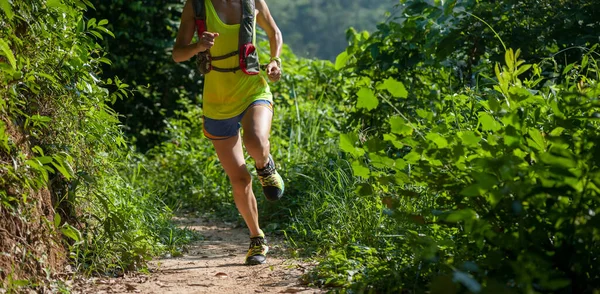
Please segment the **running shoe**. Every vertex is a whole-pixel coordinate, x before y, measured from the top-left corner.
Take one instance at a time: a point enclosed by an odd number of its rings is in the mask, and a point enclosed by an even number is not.
[[[257,265],[266,263],[266,254],[268,253],[269,247],[267,246],[267,242],[264,235],[255,237],[251,237],[250,240],[251,240],[245,263],[247,265]]]
[[[264,168],[260,169],[257,168],[258,177],[260,181],[266,198],[271,201],[276,201],[282,198],[284,191],[284,183],[282,178],[277,171],[275,167],[275,164],[270,154],[268,164]]]

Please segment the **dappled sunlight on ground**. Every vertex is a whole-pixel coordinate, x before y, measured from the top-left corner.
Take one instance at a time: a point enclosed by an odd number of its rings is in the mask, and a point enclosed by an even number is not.
[[[267,265],[247,266],[243,265],[248,243],[247,229],[232,224],[219,222],[211,222],[200,219],[177,219],[176,222],[193,230],[198,231],[204,236],[204,240],[196,242],[187,247],[186,253],[182,257],[159,259],[152,261],[150,266],[152,273],[148,275],[138,275],[134,277],[124,277],[116,279],[98,279],[74,292],[79,293],[324,293],[325,291],[308,287],[302,283],[300,277],[311,266],[299,260],[286,259],[282,240],[275,238],[269,238],[270,252]]]

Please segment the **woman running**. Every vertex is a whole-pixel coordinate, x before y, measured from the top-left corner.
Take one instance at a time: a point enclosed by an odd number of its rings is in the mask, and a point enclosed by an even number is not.
[[[204,126],[204,134],[211,140],[220,161],[232,185],[235,204],[250,231],[250,246],[244,262],[249,265],[265,264],[268,248],[264,234],[259,225],[257,204],[252,188],[251,175],[246,166],[242,143],[253,160],[265,195],[268,200],[277,200],[282,197],[284,190],[283,180],[276,170],[270,151],[269,139],[273,114],[273,98],[266,80],[260,75],[249,75],[240,69],[240,57],[229,53],[239,51],[240,25],[245,7],[249,7],[247,0],[187,0],[183,10],[179,29],[172,54],[175,62],[183,62],[202,52],[210,53],[210,56],[225,56],[221,59],[214,58],[211,63],[214,69],[234,69],[232,70],[212,70],[205,74],[203,97]],[[255,2],[254,22],[265,30],[270,42],[271,59],[266,68],[266,74],[273,83],[281,78],[281,61],[279,57],[282,45],[282,34],[274,21],[264,0],[250,0]],[[197,10],[203,6],[205,10],[206,29],[195,43],[191,43],[196,29]],[[240,126],[244,135],[240,136]]]

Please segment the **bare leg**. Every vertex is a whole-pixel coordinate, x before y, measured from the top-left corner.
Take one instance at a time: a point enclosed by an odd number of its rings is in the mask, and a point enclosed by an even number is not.
[[[271,109],[263,105],[257,105],[248,109],[242,120],[243,134],[243,140],[247,151],[254,160],[257,168],[263,168],[268,163],[268,159],[270,152],[270,144],[269,139],[273,114]]]
[[[257,236],[261,233],[258,221],[258,214],[257,203],[252,188],[252,181],[251,176],[246,167],[240,136],[236,136],[225,140],[213,140],[212,142],[221,163],[232,184],[234,200],[238,210],[244,219],[250,231],[250,236]]]
[[[274,163],[270,161],[270,144],[269,139],[273,114],[271,108],[264,105],[256,105],[248,110],[242,119],[243,135],[243,139],[246,149],[250,155],[255,161],[258,176],[261,183],[264,195],[270,201],[276,201],[282,198],[284,191],[284,182],[282,178],[276,170]]]

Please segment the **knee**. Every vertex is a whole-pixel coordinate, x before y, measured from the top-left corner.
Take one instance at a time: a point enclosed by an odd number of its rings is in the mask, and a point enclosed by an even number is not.
[[[249,133],[244,135],[244,142],[247,148],[263,150],[268,150],[270,146],[269,137],[265,135],[261,135]]]
[[[237,187],[245,187],[249,185],[251,185],[251,181],[252,181],[250,173],[246,170],[240,172],[233,175],[229,175],[230,183],[231,181],[232,186]]]

